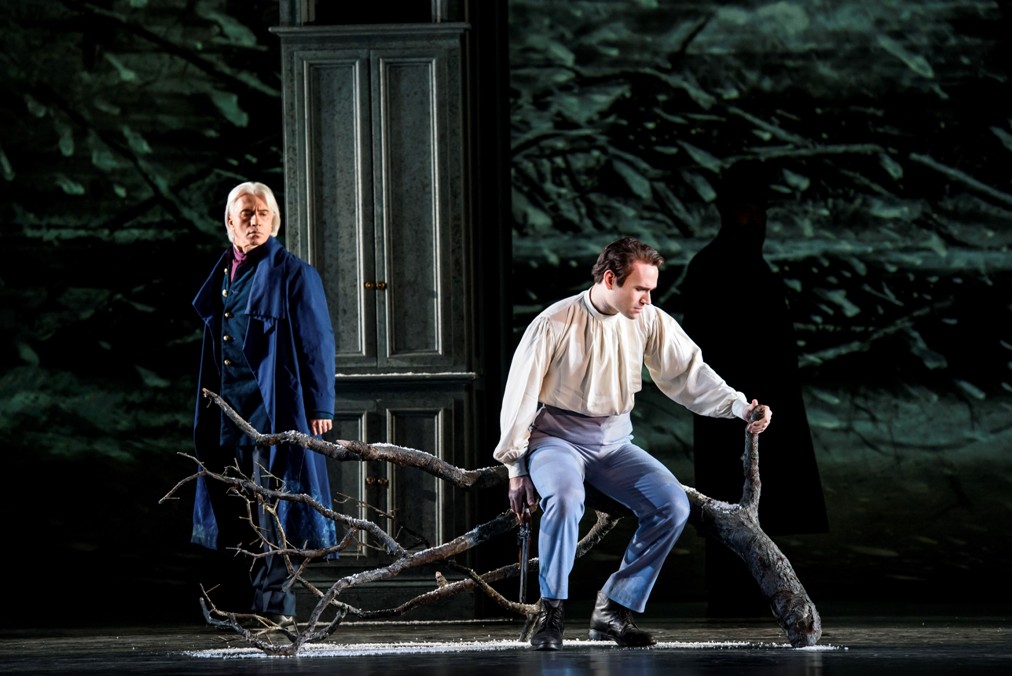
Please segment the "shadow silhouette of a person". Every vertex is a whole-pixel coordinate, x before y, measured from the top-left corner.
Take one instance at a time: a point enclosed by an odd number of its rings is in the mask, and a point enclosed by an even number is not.
[[[768,180],[759,162],[739,162],[725,171],[718,187],[717,206],[722,223],[717,236],[697,253],[689,263],[681,287],[684,329],[702,349],[704,359],[728,382],[776,411],[776,422],[762,436],[760,458],[761,497],[758,509],[761,527],[769,535],[815,533],[828,531],[827,513],[800,384],[794,327],[783,284],[763,257],[768,201]],[[742,496],[744,435],[741,421],[694,416],[694,445],[695,487],[708,496],[735,503]],[[744,563],[721,544],[707,539],[705,567],[709,615],[714,616],[750,616],[769,611]],[[762,304],[754,314],[748,311],[752,304]]]

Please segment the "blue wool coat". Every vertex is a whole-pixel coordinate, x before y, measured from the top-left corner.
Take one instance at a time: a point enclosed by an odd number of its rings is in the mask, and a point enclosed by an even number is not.
[[[295,430],[310,434],[308,419],[332,416],[334,410],[335,342],[322,282],[315,269],[286,250],[276,238],[271,237],[262,246],[265,250],[255,270],[246,310],[249,324],[242,350],[254,375],[270,421],[270,428],[259,431],[269,433]],[[203,461],[222,456],[218,448],[222,415],[217,406],[208,407],[200,388],[221,392],[222,276],[230,261],[227,250],[213,269],[192,303],[204,323],[203,338],[194,426],[194,440],[197,458]],[[305,493],[329,509],[332,503],[324,456],[297,446],[286,445],[269,447],[269,471],[282,479],[289,493]],[[336,544],[336,524],[305,505],[282,501],[278,511],[288,539],[294,545],[318,549]],[[191,542],[214,549],[218,546],[218,527],[203,476],[197,482]],[[208,466],[214,472],[223,468]]]

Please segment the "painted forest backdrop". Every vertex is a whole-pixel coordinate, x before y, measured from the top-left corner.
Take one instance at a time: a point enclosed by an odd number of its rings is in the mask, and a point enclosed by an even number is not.
[[[718,230],[714,188],[723,169],[738,159],[760,159],[773,179],[766,257],[785,282],[797,334],[805,396],[829,511],[830,534],[777,538],[817,603],[819,598],[1008,601],[1002,580],[1010,569],[1009,527],[1012,405],[1012,139],[1010,5],[994,1],[802,0],[776,2],[580,1],[557,3],[510,1],[514,236],[514,307],[518,330],[546,303],[589,285],[588,271],[600,246],[625,233],[655,244],[668,260],[654,302],[680,316],[679,276],[689,260]],[[685,482],[692,484],[691,418],[647,385],[634,412],[638,438]],[[665,566],[663,583],[691,595],[699,557],[690,534]],[[741,313],[743,350],[751,331],[763,331],[762,320],[746,320],[748,280],[741,279],[741,296],[712,311]]]
[[[778,538],[815,600],[1009,601],[1012,440],[1012,279],[1012,112],[1009,2],[990,0],[807,0],[723,3],[706,0],[510,0],[514,328],[517,334],[543,305],[588,285],[587,271],[599,246],[624,233],[656,244],[668,260],[655,301],[679,316],[679,277],[690,257],[715,234],[714,184],[730,160],[760,158],[775,171],[766,256],[785,281],[796,327],[807,403],[830,514],[829,534]],[[36,601],[4,623],[130,622],[195,617],[187,503],[159,507],[157,501],[190,467],[174,454],[189,449],[199,332],[189,301],[223,245],[222,202],[229,187],[249,177],[282,188],[282,132],[276,2],[269,0],[13,0],[1,11],[0,198],[0,433],[9,490],[0,508],[20,587]],[[637,438],[691,485],[691,422],[687,413],[646,387],[636,409]],[[701,544],[690,530],[664,570],[659,599],[700,599]],[[592,576],[621,554],[618,541],[581,565]],[[742,311],[741,299],[715,311]]]

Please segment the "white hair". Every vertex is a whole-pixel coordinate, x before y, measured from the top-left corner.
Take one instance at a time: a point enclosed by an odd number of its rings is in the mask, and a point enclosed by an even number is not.
[[[233,205],[238,198],[244,195],[250,195],[264,200],[272,213],[272,236],[276,237],[279,233],[281,221],[279,208],[275,197],[271,189],[263,183],[255,182],[245,182],[238,185],[231,190],[227,198],[225,210],[224,220],[229,241],[234,242],[232,231],[228,226],[229,215]]]

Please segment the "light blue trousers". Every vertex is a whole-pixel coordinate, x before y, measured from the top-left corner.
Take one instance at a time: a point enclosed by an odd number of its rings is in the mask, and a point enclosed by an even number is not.
[[[632,427],[629,415],[593,418],[545,406],[536,418],[530,438],[528,458],[529,474],[541,498],[542,513],[539,529],[539,578],[541,597],[557,599],[568,599],[568,578],[574,564],[579,535],[579,524],[584,512],[585,482],[631,510],[638,519],[638,527],[626,550],[620,568],[610,576],[602,590],[612,600],[636,612],[642,612],[665,559],[683,530],[689,515],[689,503],[681,484],[662,463],[631,442]]]

